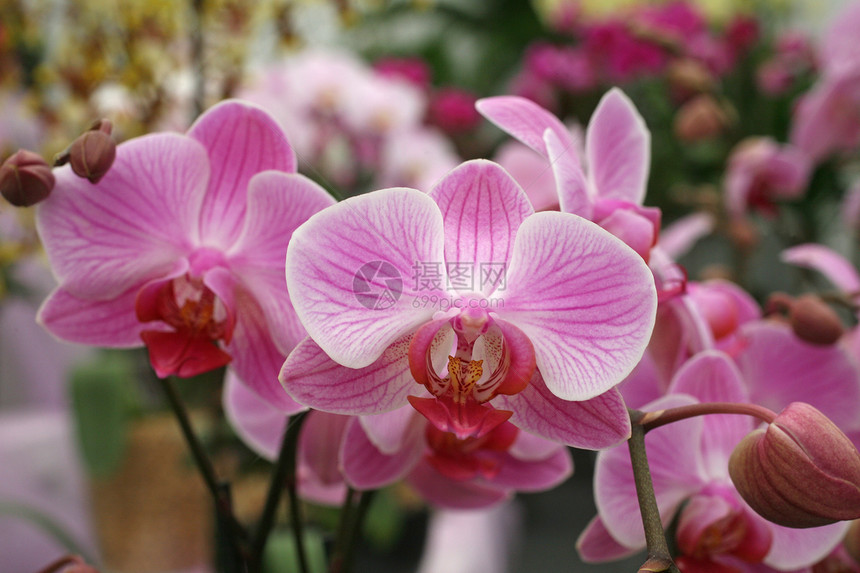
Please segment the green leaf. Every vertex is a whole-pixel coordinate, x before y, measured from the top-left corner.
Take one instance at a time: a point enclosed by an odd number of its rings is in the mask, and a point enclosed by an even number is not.
[[[126,445],[126,430],[132,404],[134,386],[133,367],[126,354],[111,353],[101,356],[99,360],[78,366],[72,371],[70,389],[77,435],[83,459],[91,475],[98,477],[108,476],[117,469],[122,460]]]
[[[286,529],[279,529],[272,532],[267,542],[263,559],[263,573],[281,573],[285,571],[298,571],[298,559],[293,531]],[[318,531],[305,529],[304,534],[304,543],[308,561],[309,573],[326,573],[327,568],[324,543],[322,535]]]

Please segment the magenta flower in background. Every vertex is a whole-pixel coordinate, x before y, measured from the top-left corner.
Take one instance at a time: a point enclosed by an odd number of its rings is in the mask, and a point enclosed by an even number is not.
[[[751,206],[768,214],[775,214],[775,201],[781,200],[799,199],[805,191],[811,174],[812,166],[810,159],[803,151],[789,144],[781,145],[770,138],[759,137],[746,139],[736,146],[730,157],[725,180],[726,206],[730,215],[737,218],[745,215]]]
[[[564,212],[577,214],[595,222],[624,241],[647,261],[652,247],[656,244],[660,225],[660,209],[643,207],[650,161],[650,134],[636,108],[623,92],[615,88],[604,96],[592,116],[585,134],[584,160],[580,159],[577,142],[568,129],[552,114],[531,101],[515,96],[502,96],[482,99],[477,103],[478,110],[492,122],[542,155],[552,168],[556,183],[560,208]],[[583,168],[583,162],[587,167],[587,178]]]
[[[754,513],[738,494],[729,477],[728,460],[737,443],[756,427],[756,421],[746,416],[720,414],[689,419],[653,430],[646,435],[649,461],[660,514],[665,527],[678,514],[677,544],[682,556],[678,563],[696,571],[705,568],[733,567],[745,572],[763,565],[777,570],[792,571],[812,565],[827,555],[840,541],[849,524],[841,523],[810,529],[792,529],[773,524]],[[581,556],[588,561],[612,560],[637,551],[646,545],[641,521],[630,518],[639,513],[629,454],[626,447],[617,447],[599,454],[595,472],[595,497],[599,515],[579,538],[578,547]],[[669,395],[647,405],[642,409],[652,411],[698,402],[749,402],[749,393],[740,372],[728,356],[717,350],[698,354],[678,372],[669,389]]]
[[[241,379],[263,397],[287,412],[301,409],[283,391],[276,378],[285,356],[305,334],[292,309],[283,274],[283,261],[291,233],[312,214],[334,202],[322,188],[296,173],[295,153],[277,124],[261,109],[233,100],[217,105],[200,117],[186,134],[155,134],[134,139],[118,146],[115,165],[96,186],[77,177],[66,167],[56,170],[57,184],[50,199],[38,206],[38,226],[50,263],[60,283],[44,303],[38,318],[51,333],[67,341],[106,347],[148,346],[152,366],[159,376],[192,376],[229,363]]]
[[[624,438],[630,430],[626,410],[613,387],[635,366],[650,336],[656,303],[653,279],[640,257],[610,234],[584,219],[564,213],[534,213],[523,191],[501,167],[487,160],[466,162],[447,175],[427,194],[411,189],[386,189],[342,202],[313,217],[294,234],[287,256],[288,285],[295,308],[311,337],[300,344],[285,363],[281,378],[287,391],[299,402],[324,411],[360,415],[392,412],[410,403],[439,429],[463,439],[482,436],[508,419],[519,428],[571,445],[599,449]],[[378,434],[402,436],[402,428],[393,431],[382,415],[373,442],[382,442]]]

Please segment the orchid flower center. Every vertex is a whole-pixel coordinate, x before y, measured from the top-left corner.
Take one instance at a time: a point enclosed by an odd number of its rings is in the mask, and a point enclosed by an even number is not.
[[[423,384],[433,397],[429,398],[409,397],[410,403],[439,430],[452,433],[460,439],[482,436],[512,416],[512,412],[494,409],[489,403],[498,394],[515,394],[526,386],[534,370],[534,354],[529,342],[527,352],[514,353],[501,327],[484,309],[466,308],[444,324],[432,323],[426,326],[429,330],[420,329],[413,338],[409,353],[410,368],[417,382]]]
[[[228,344],[232,337],[234,321],[226,306],[201,279],[187,274],[176,278],[147,285],[139,293],[136,302],[137,319],[145,323],[153,322],[153,328],[142,331],[141,336],[148,348],[152,365],[159,376],[177,375],[181,377],[188,377],[221,367],[230,362],[232,357],[218,346],[219,341]]]

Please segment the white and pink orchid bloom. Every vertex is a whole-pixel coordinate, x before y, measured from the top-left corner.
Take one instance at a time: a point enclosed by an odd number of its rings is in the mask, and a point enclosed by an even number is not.
[[[653,482],[662,521],[667,526],[679,512],[677,542],[683,561],[721,571],[720,566],[752,571],[760,565],[783,571],[792,571],[810,566],[823,558],[839,543],[847,528],[844,522],[812,529],[793,529],[772,524],[753,512],[737,492],[729,477],[728,460],[737,443],[756,427],[757,421],[747,416],[720,414],[689,419],[653,430],[645,436]],[[599,515],[579,538],[578,546],[581,556],[590,561],[604,561],[618,558],[645,547],[645,538],[641,520],[630,517],[639,513],[629,453],[626,447],[617,447],[599,454],[594,477],[595,497]],[[740,372],[728,356],[718,351],[707,351],[695,356],[678,372],[669,389],[670,394],[647,405],[642,409],[652,411],[701,402],[749,402],[749,394]]]
[[[623,240],[647,261],[651,249],[657,241],[660,225],[660,209],[643,207],[650,162],[650,133],[634,105],[620,89],[613,88],[601,99],[586,129],[584,159],[580,158],[577,141],[568,129],[553,114],[527,99],[516,96],[501,96],[482,99],[477,102],[477,109],[493,123],[543,156],[553,171],[561,211],[579,215],[597,223]],[[583,169],[583,162],[587,170],[587,176]]]
[[[232,100],[217,105],[200,117],[185,135],[168,133],[143,136],[118,145],[113,168],[96,186],[78,177],[67,167],[56,170],[57,183],[50,198],[38,206],[37,226],[59,285],[43,304],[38,319],[54,335],[70,342],[107,347],[148,346],[151,363],[158,376],[192,376],[230,363],[240,378],[261,396],[288,413],[302,408],[284,393],[277,378],[283,359],[305,334],[291,307],[283,274],[285,251],[293,230],[313,214],[334,202],[322,188],[297,173],[295,154],[277,123],[259,108]]]
[[[280,376],[285,388],[298,402],[317,409],[343,414],[366,415],[395,411],[410,403],[439,429],[463,439],[482,436],[509,419],[520,428],[569,445],[597,449],[624,439],[630,430],[626,410],[614,386],[629,373],[642,356],[653,325],[657,297],[650,272],[640,257],[616,237],[580,217],[555,212],[534,213],[522,189],[498,164],[476,159],[454,169],[427,194],[404,188],[387,189],[343,201],[314,216],[294,233],[287,255],[287,283],[295,308],[310,336],[291,353]],[[383,417],[382,428],[376,428],[374,443],[384,440],[377,433],[403,435],[387,427]]]

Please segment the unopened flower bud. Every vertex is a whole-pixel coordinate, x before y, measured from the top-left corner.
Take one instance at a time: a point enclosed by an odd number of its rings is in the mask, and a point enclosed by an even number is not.
[[[832,308],[817,296],[810,294],[799,296],[794,300],[789,311],[789,320],[794,333],[801,339],[812,344],[821,345],[830,345],[836,343],[845,332],[840,318]]]
[[[41,156],[28,150],[19,150],[5,161],[0,168],[0,193],[11,204],[18,207],[26,207],[34,205],[47,198],[54,186],[55,180],[51,168]]]
[[[78,176],[86,178],[92,183],[97,183],[108,171],[112,165],[116,154],[116,144],[110,135],[104,131],[98,129],[85,132],[73,142],[69,149],[69,162],[73,170]]]
[[[808,404],[796,402],[784,409],[766,428],[753,431],[738,444],[729,459],[729,473],[740,495],[761,516],[779,525],[797,528],[816,527],[840,521],[860,518],[860,455],[854,445],[837,426],[819,411]]]
[[[706,94],[702,94],[685,103],[677,112],[674,122],[674,132],[681,141],[690,142],[697,142],[712,139],[722,133],[729,123],[729,118],[727,113],[714,98]]]

